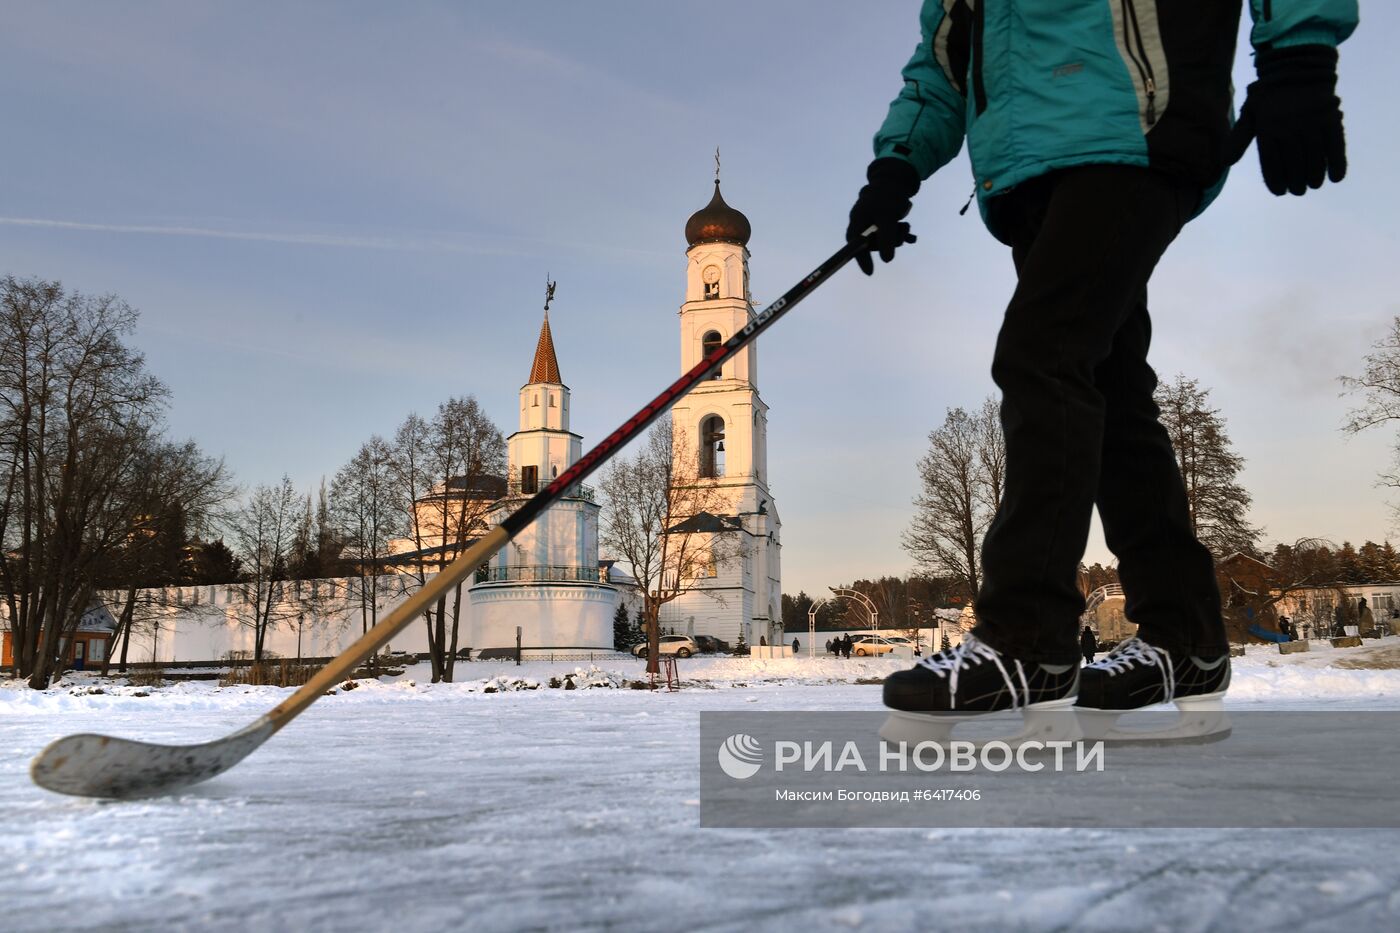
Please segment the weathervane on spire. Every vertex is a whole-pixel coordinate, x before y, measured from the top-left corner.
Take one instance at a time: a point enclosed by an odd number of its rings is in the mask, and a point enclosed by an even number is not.
[[[721,167],[720,154],[720,149],[717,145],[715,153],[715,183],[718,185],[720,181],[720,171]]]
[[[547,273],[546,280],[546,296],[544,306],[544,312],[547,314],[550,304],[554,299],[555,295],[555,291],[557,283],[551,280]]]

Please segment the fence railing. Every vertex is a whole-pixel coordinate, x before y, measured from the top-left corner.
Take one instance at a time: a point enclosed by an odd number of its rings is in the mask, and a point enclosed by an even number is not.
[[[606,582],[605,571],[599,568],[568,566],[511,566],[507,567],[485,568],[479,569],[476,576],[476,583],[505,582],[584,582],[593,583]]]
[[[549,481],[542,478],[532,487],[523,486],[518,478],[510,481],[507,485],[506,497],[526,497],[533,496],[547,485]],[[589,485],[580,483],[569,489],[564,498],[574,498],[592,502],[596,501],[595,489]]]

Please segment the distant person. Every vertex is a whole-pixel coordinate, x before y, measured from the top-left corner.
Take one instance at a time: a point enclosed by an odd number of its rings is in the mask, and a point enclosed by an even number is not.
[[[1085,625],[1081,633],[1080,642],[1081,653],[1083,654],[1085,664],[1091,664],[1098,649],[1098,644],[1095,635],[1089,626]]]
[[[795,656],[799,651],[799,640],[796,638],[794,638],[792,644],[792,649]]]
[[[853,641],[849,634],[844,637],[842,647],[842,656],[847,659],[851,657]]]

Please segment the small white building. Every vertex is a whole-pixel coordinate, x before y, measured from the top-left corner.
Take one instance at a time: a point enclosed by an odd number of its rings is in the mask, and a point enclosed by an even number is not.
[[[1276,612],[1289,617],[1302,636],[1315,638],[1331,635],[1337,620],[1337,609],[1341,606],[1344,624],[1360,626],[1364,634],[1370,625],[1361,618],[1363,608],[1371,616],[1371,620],[1384,634],[1392,630],[1392,623],[1400,623],[1400,584],[1390,583],[1348,584],[1324,587],[1305,587],[1293,589],[1276,603]]]
[[[521,645],[540,651],[607,650],[613,647],[613,617],[619,593],[603,579],[598,558],[599,508],[591,488],[582,484],[550,508],[493,557],[470,590],[470,619],[465,642],[478,651],[516,647],[516,627],[521,627]],[[519,390],[519,429],[508,438],[509,463],[506,496],[494,504],[486,519],[491,529],[581,457],[581,436],[570,432],[570,389],[562,383],[546,308],[528,383]]]

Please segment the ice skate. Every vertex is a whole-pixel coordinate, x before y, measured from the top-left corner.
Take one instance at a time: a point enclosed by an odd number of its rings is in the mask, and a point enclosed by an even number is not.
[[[968,635],[961,643],[918,662],[913,668],[893,674],[884,681],[883,703],[892,710],[879,733],[887,742],[915,744],[930,741],[946,744],[954,739],[953,730],[958,724],[983,719],[1005,711],[1019,711],[1023,718],[1023,729],[1007,736],[968,738],[977,742],[997,741],[1016,746],[1028,741],[1075,740],[1080,736],[1073,710],[1078,684],[1077,665],[1048,665],[1019,661]]]
[[[1083,668],[1076,712],[1085,738],[1116,742],[1197,743],[1220,741],[1229,736],[1231,726],[1222,702],[1230,681],[1229,655],[1206,659],[1169,651],[1134,637],[1116,646],[1107,656]],[[1125,713],[1169,702],[1176,704],[1176,717],[1162,710],[1160,722],[1119,726],[1118,721]]]

